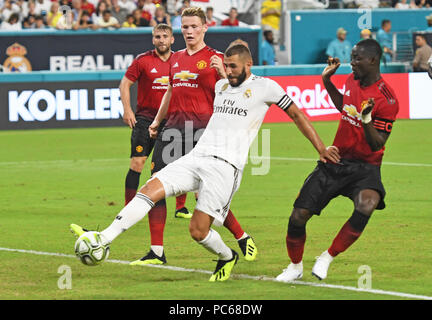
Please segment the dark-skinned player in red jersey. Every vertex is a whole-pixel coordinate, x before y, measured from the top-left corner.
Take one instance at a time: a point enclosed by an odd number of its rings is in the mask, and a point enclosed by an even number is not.
[[[152,174],[158,172],[168,164],[188,153],[194,147],[206,126],[213,112],[213,102],[215,94],[215,83],[221,78],[225,78],[226,74],[222,62],[223,54],[207,46],[203,40],[207,29],[205,12],[199,8],[193,7],[184,10],[182,14],[182,31],[186,45],[186,49],[175,52],[170,59],[169,85],[161,103],[158,113],[149,128],[150,136],[156,139],[152,161]],[[163,247],[163,233],[166,220],[166,205],[157,205],[149,212],[149,219],[151,235],[151,249],[144,257],[131,263],[132,265],[155,264],[166,264],[166,259]],[[234,235],[247,261],[255,260],[258,251],[253,239],[244,231],[230,209],[223,225]],[[166,118],[166,125],[161,129],[161,122]]]
[[[354,211],[332,242],[331,246],[318,257],[312,269],[312,274],[321,280],[326,278],[330,264],[335,257],[350,247],[361,235],[375,209],[381,210],[385,208],[385,190],[381,181],[380,169],[386,142],[390,134],[399,109],[398,101],[392,89],[382,78],[380,72],[380,63],[382,52],[380,45],[372,38],[360,42],[352,49],[351,58],[352,74],[347,78],[345,91],[342,95],[331,81],[331,77],[340,65],[339,59],[330,57],[327,66],[322,74],[323,83],[336,107],[341,113],[341,120],[332,146],[328,147],[329,152],[341,159],[336,163],[325,163],[319,162],[316,168],[306,179],[298,197],[294,203],[294,208],[289,219],[286,241],[288,253],[291,263],[275,280],[285,282],[301,279],[303,273],[302,259],[306,238],[306,223],[314,215],[319,215],[331,200],[340,195],[350,198],[354,204]]]

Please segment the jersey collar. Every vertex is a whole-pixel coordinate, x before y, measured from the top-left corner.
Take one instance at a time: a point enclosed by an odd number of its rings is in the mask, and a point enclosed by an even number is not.
[[[239,92],[253,80],[251,79],[255,76],[251,73],[249,77],[239,86],[237,87],[232,87],[230,84],[230,91],[233,93],[237,93]]]

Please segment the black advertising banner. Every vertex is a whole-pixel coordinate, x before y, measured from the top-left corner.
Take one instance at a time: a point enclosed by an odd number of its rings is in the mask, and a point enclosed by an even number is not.
[[[142,30],[92,31],[62,31],[6,32],[0,34],[0,65],[5,69],[27,71],[31,70],[35,71],[44,70],[56,71],[111,70],[124,70],[138,54],[153,49],[151,28],[142,28]],[[230,42],[240,38],[249,44],[254,60],[255,65],[259,65],[259,51],[261,32],[260,28],[242,28],[214,27],[207,32],[205,40],[207,45],[220,51],[224,52]],[[172,47],[174,51],[185,48],[183,37],[179,30],[174,30],[175,42]]]
[[[103,127],[108,126],[123,126],[122,117],[123,110],[118,87],[120,81],[84,81],[82,82],[63,82],[1,83],[0,90],[0,130],[47,128]],[[131,88],[131,101],[136,101],[136,84]]]

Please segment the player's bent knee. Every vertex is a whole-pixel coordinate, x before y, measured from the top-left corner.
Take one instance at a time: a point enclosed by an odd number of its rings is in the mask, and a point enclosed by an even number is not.
[[[356,202],[355,209],[366,215],[371,215],[378,205],[381,199],[381,197],[379,193],[373,190],[365,190],[361,192],[360,192],[357,203]]]
[[[208,233],[208,230],[205,230],[201,229],[194,224],[191,223],[189,227],[189,231],[192,238],[193,239],[198,242],[199,242],[205,239]]]
[[[131,157],[130,169],[131,169],[136,172],[142,172],[144,165],[148,157],[133,157],[132,159]]]
[[[163,185],[160,181],[160,180],[156,178],[151,178],[153,179],[148,180],[146,184],[139,190],[139,194],[140,192],[148,197],[155,203],[165,198],[165,191]]]
[[[294,208],[290,217],[290,221],[294,224],[298,226],[302,226],[306,224],[308,220],[312,217],[312,213],[309,210],[301,208]]]

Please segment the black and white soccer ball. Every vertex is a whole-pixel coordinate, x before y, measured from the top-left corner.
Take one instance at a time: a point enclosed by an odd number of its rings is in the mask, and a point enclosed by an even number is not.
[[[89,266],[94,266],[98,265],[108,258],[109,254],[109,246],[106,241],[103,241],[102,236],[99,232],[91,231],[86,232],[79,237],[75,243],[75,253],[82,263]]]

